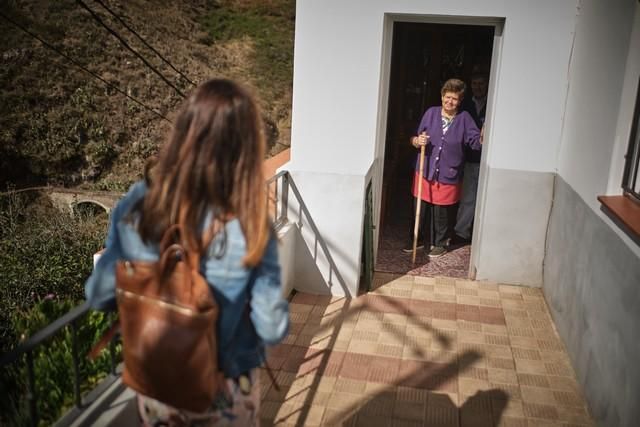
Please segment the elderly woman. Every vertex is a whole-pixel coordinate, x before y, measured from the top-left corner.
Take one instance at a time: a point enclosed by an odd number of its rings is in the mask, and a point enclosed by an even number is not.
[[[464,149],[481,150],[482,134],[468,112],[458,110],[465,92],[465,83],[457,79],[450,79],[445,82],[441,90],[442,105],[429,108],[424,114],[419,125],[417,135],[411,138],[411,144],[417,148],[425,145],[425,159],[422,174],[419,169],[419,154],[416,162],[413,186],[413,196],[421,201],[421,215],[422,235],[426,237],[426,224],[431,225],[429,258],[434,258],[444,255],[447,250],[447,239],[453,235],[452,231],[455,224],[455,209],[460,199],[462,174],[464,167]],[[419,180],[422,180],[421,194],[418,194]]]

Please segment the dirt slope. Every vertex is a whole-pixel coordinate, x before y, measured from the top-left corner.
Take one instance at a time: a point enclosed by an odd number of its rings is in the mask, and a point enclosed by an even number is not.
[[[40,183],[89,186],[95,188],[122,191],[140,175],[145,159],[156,151],[165,138],[170,124],[88,74],[0,17],[0,188]],[[267,127],[271,156],[289,146],[295,0],[237,0],[168,2],[159,0],[101,0],[194,83],[213,77],[229,77],[249,85],[258,96]],[[100,77],[170,120],[183,98],[107,31],[75,0],[26,0],[3,2],[2,13],[31,31]],[[188,93],[193,86],[156,56],[95,0],[83,0],[102,20],[137,50],[181,92]]]

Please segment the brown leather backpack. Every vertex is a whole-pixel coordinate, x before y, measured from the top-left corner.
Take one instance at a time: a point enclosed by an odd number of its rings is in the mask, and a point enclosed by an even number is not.
[[[200,254],[178,243],[172,243],[174,235],[181,235],[175,225],[166,232],[160,244],[160,256],[158,262],[128,261],[119,261],[116,266],[116,293],[123,348],[124,363],[123,382],[137,392],[177,408],[201,413],[209,408],[223,381],[217,362],[216,324],[218,317],[218,308],[207,282],[199,271]]]

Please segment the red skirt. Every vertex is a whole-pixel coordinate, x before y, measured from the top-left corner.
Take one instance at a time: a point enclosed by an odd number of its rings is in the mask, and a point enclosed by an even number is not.
[[[412,195],[417,198],[418,190],[418,183],[420,179],[422,180],[421,197],[422,200],[431,204],[443,206],[452,205],[460,201],[462,186],[460,183],[454,184],[447,184],[435,181],[429,181],[417,172],[414,175]]]

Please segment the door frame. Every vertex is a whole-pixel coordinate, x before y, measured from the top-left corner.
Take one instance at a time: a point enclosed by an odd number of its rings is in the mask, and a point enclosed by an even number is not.
[[[494,120],[497,84],[500,69],[503,39],[504,18],[496,17],[481,17],[430,15],[400,14],[389,13],[384,15],[378,108],[378,113],[375,148],[375,162],[379,165],[373,174],[374,216],[374,222],[375,226],[373,239],[374,261],[375,265],[381,232],[380,225],[381,199],[383,182],[389,96],[394,23],[403,22],[430,24],[469,25],[478,26],[494,26],[494,36],[490,70],[490,82],[488,90],[487,107],[487,115],[485,125],[483,148],[481,158],[473,237],[469,267],[468,277],[475,280],[478,256],[482,243],[482,219],[484,215],[487,191],[487,180],[489,172],[488,164],[491,157],[491,139]]]

